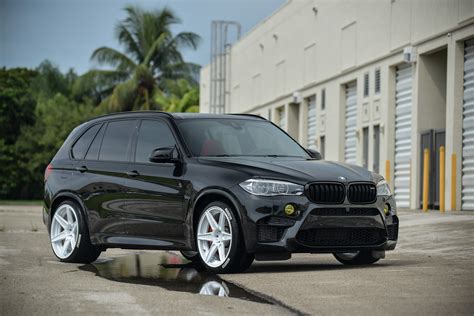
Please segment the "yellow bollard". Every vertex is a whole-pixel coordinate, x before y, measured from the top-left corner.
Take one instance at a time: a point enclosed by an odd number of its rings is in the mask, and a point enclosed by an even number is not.
[[[457,163],[456,158],[456,154],[453,153],[451,159],[451,169],[452,167],[451,174],[451,210],[454,211],[456,210],[456,164]]]
[[[388,182],[386,183],[390,183],[390,160],[386,160],[385,171],[386,174],[385,179]]]
[[[445,212],[445,150],[444,146],[440,146],[439,153],[439,170],[440,174],[439,177],[440,181],[439,186],[439,202],[440,212]]]
[[[428,211],[428,206],[429,186],[429,172],[430,154],[429,149],[424,149],[424,158],[423,179],[423,211],[426,212]]]

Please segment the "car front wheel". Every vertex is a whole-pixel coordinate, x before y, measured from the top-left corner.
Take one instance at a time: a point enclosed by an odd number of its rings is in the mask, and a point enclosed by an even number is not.
[[[201,262],[206,269],[218,273],[227,273],[240,272],[248,268],[252,263],[254,258],[252,254],[247,253],[245,247],[238,223],[238,219],[230,206],[223,202],[218,201],[208,204],[200,215],[196,230],[196,238],[199,257]]]
[[[334,255],[337,260],[345,265],[367,265],[372,264],[380,260],[380,258],[374,257],[372,251],[357,251],[359,252],[349,253],[334,253]]]

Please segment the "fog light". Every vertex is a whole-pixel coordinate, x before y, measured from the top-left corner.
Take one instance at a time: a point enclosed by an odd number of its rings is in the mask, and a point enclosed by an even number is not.
[[[291,216],[295,214],[295,207],[291,204],[287,204],[284,209],[284,211],[287,216]]]
[[[389,204],[385,204],[384,207],[384,214],[387,215],[390,213],[390,208]]]

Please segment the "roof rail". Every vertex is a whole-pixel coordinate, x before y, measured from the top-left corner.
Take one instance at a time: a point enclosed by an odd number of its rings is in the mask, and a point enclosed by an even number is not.
[[[92,118],[86,121],[87,122],[97,119],[112,116],[119,115],[132,114],[147,113],[164,114],[172,118],[172,115],[168,112],[152,110],[145,110],[141,111],[129,111],[115,112],[102,115],[95,117]]]
[[[261,116],[256,114],[242,113],[231,113],[228,115],[233,115],[246,116],[258,118],[264,120],[268,120],[266,119]]]

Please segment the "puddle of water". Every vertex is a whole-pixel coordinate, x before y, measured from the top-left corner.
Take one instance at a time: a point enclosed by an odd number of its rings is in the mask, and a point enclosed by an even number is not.
[[[162,254],[142,253],[105,260],[95,262],[95,263],[81,267],[81,269],[93,272],[97,275],[107,279],[115,281],[158,286],[166,289],[172,291],[184,292],[222,297],[231,297],[260,303],[273,304],[273,302],[257,296],[242,288],[230,282],[223,280],[216,275],[199,271],[189,262],[179,256],[168,253]]]

